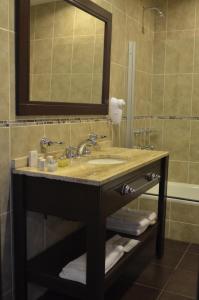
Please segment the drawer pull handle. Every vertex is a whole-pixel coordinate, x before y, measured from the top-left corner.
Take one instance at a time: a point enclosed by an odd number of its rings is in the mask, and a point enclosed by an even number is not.
[[[149,183],[154,182],[158,183],[160,180],[160,175],[158,174],[153,173],[149,173],[145,175],[145,179],[148,181],[141,186],[137,188],[138,189],[133,188],[132,184],[124,184],[121,189],[120,191],[121,195],[125,196],[126,195],[135,194],[139,192],[141,190],[149,185]]]

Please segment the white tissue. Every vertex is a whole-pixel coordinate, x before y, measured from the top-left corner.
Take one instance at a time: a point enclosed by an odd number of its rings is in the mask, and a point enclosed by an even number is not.
[[[110,105],[110,117],[114,125],[115,124],[120,124],[120,123],[122,119],[122,114],[123,106],[125,106],[125,101],[123,99],[111,98]]]

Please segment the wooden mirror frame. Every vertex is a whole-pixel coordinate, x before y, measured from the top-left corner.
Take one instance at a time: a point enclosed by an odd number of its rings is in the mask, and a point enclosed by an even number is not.
[[[88,114],[97,115],[104,115],[108,114],[109,91],[110,79],[110,66],[111,44],[112,22],[112,14],[102,8],[89,0],[63,0],[90,14],[96,17],[105,23],[104,46],[103,76],[102,93],[102,104],[96,104],[68,103],[58,102],[30,101],[29,97],[30,81],[30,77],[29,73],[30,67],[30,0],[15,0],[16,2],[15,8],[16,44],[16,114],[19,115],[90,115]]]

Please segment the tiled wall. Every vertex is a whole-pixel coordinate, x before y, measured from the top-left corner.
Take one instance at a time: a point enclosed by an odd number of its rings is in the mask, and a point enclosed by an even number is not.
[[[169,173],[171,181],[199,184],[199,154],[198,150],[199,114],[199,62],[198,58],[199,48],[199,0],[193,0],[188,1],[184,0],[157,0],[157,5],[165,12],[166,18],[156,19],[155,30],[153,63],[153,83],[151,109],[151,114],[153,117],[151,124],[156,130],[152,136],[151,143],[155,145],[160,149],[170,150],[170,166]]]
[[[15,67],[14,58],[14,0],[0,0],[0,82],[0,151],[1,156],[0,163],[0,204],[1,208],[0,213],[1,235],[1,264],[3,283],[3,300],[8,300],[12,299],[13,286],[12,237],[11,223],[12,219],[12,205],[9,200],[10,192],[10,162],[12,157],[26,155],[29,150],[34,149],[39,149],[39,140],[44,134],[51,138],[60,139],[65,140],[66,144],[76,145],[86,137],[88,133],[92,131],[111,136],[111,131],[110,124],[107,120],[94,117],[85,119],[80,117],[79,121],[75,120],[71,117],[67,118],[62,117],[56,120],[56,116],[47,118],[44,121],[37,117],[33,121],[29,116],[27,121],[23,122],[22,118],[15,115],[15,76],[14,71]],[[141,6],[144,4],[139,0],[111,0],[107,1],[101,0],[97,0],[98,3],[113,13],[113,35],[111,69],[111,84],[110,95],[113,96],[126,99],[127,89],[127,62],[128,58],[127,47],[127,41],[136,39],[145,46],[139,48],[140,58],[140,68],[139,66],[140,77],[144,77],[146,70],[142,70],[142,61],[146,56],[146,47],[151,44],[147,42],[152,31],[148,30],[150,22],[150,16],[146,25],[146,36],[141,39]],[[40,215],[31,213],[28,217],[28,249],[29,257],[40,251],[71,230],[73,230],[77,225],[67,223],[62,220],[50,217],[46,220]],[[113,131],[115,145],[122,144],[118,128],[114,126]],[[29,299],[34,299],[40,290],[30,286]],[[124,122],[120,128],[125,128]]]
[[[33,6],[31,8],[31,71],[31,100],[73,102],[82,103],[100,103],[101,101],[103,60],[104,32],[105,27],[103,22],[77,8],[63,1],[60,1]]]
[[[170,199],[167,201],[166,224],[166,237],[170,239],[189,242],[194,243],[199,243],[199,237],[198,233],[199,229],[199,222],[198,218],[199,212],[199,207],[198,203]],[[144,197],[143,196],[131,203],[130,207],[137,209],[153,211],[157,211],[158,202],[156,198],[150,196]]]

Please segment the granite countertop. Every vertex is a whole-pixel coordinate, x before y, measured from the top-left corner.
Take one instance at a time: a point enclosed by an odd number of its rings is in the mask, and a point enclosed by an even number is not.
[[[99,151],[93,151],[90,156],[72,160],[69,166],[63,168],[59,168],[54,172],[40,171],[36,168],[25,167],[21,168],[14,169],[13,172],[15,174],[19,174],[29,176],[39,177],[70,182],[74,182],[86,184],[90,184],[98,186],[108,182],[121,176],[138,169],[149,164],[169,155],[168,152],[162,151],[156,151],[142,150],[122,148],[110,147]],[[103,164],[99,165],[89,164],[88,161],[96,158],[117,158],[125,161],[124,163],[113,165],[105,165]]]

